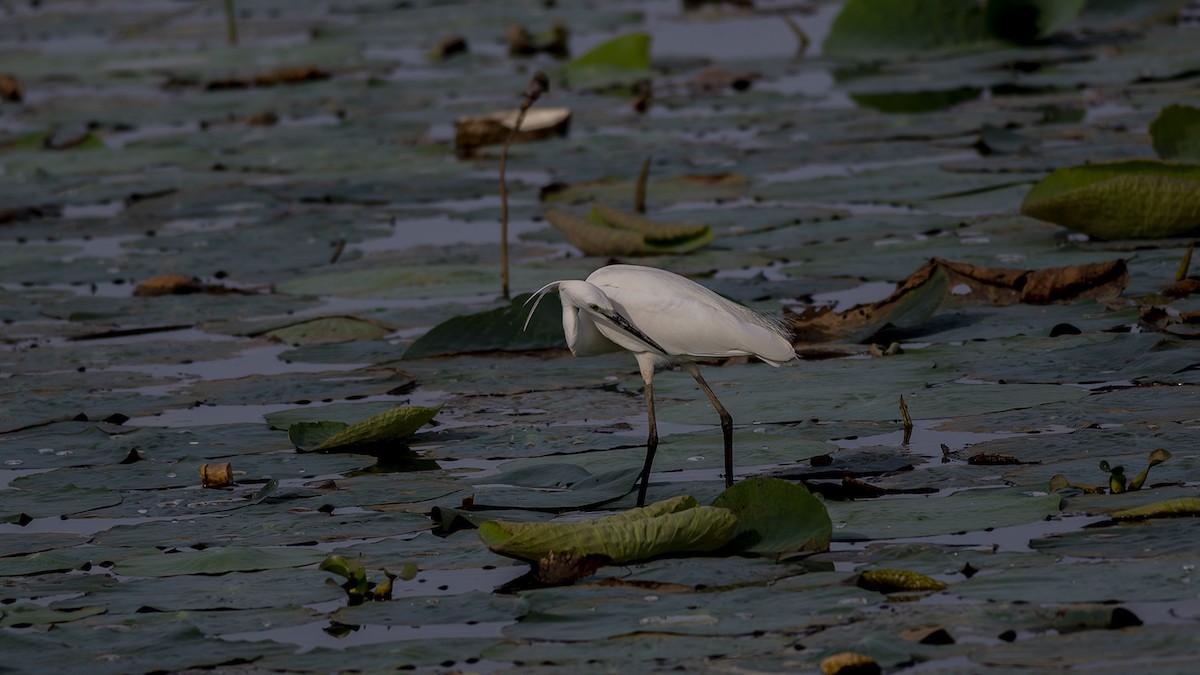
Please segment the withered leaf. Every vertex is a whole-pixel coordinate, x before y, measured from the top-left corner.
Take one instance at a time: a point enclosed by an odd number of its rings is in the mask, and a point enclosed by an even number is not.
[[[1118,295],[1129,282],[1129,271],[1124,259],[1081,265],[1035,270],[984,267],[934,258],[911,275],[888,297],[875,303],[857,306],[843,312],[815,309],[790,316],[794,333],[798,340],[813,341],[838,339],[859,340],[868,338],[887,325],[906,326],[915,325],[933,314],[946,296],[948,289],[965,285],[970,292],[954,294],[960,300],[1006,305],[1019,303],[1047,304]]]

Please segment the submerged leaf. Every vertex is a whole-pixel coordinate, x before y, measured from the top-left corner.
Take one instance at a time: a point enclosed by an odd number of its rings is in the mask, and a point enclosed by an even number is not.
[[[24,602],[0,607],[0,628],[35,626],[45,626],[53,624],[65,623],[104,613],[106,609],[102,606],[89,606],[71,610],[63,610],[53,609],[40,605]]]
[[[1158,238],[1181,236],[1200,228],[1200,166],[1151,160],[1122,160],[1057,169],[1034,185],[1026,196],[1021,208],[1023,214],[1061,225],[1099,239]]]
[[[299,567],[318,562],[325,556],[318,551],[309,549],[280,547],[252,547],[231,546],[207,548],[201,551],[159,553],[154,555],[136,557],[117,562],[116,569],[123,576],[162,577],[197,574],[222,574],[234,571],[252,571]]]
[[[390,333],[388,329],[374,322],[351,316],[333,316],[313,319],[268,331],[265,336],[273,340],[291,345],[304,345],[334,343],[362,340],[374,340],[384,338]]]
[[[529,561],[539,560],[550,553],[569,553],[581,558],[594,555],[604,556],[614,563],[624,563],[671,553],[706,552],[720,548],[733,537],[738,520],[728,509],[696,506],[694,498],[685,497],[660,502],[619,514],[589,521],[547,523],[488,521],[479,526],[479,536],[488,548],[499,554]]]

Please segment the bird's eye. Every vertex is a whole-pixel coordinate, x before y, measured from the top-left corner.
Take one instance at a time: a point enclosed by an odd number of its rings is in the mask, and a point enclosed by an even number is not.
[[[589,303],[589,308],[594,311],[598,311],[599,310],[599,306],[598,305],[594,303]]]

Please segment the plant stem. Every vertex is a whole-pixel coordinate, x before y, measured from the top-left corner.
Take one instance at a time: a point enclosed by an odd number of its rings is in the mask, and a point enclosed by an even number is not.
[[[532,78],[512,129],[502,149],[499,166],[500,195],[501,199],[501,241],[500,239],[502,295],[505,300],[510,300],[510,295],[508,252],[508,208],[506,178],[507,155],[510,147],[520,128],[529,109],[542,93],[548,90],[548,78],[543,72],[537,71]]]
[[[230,45],[238,45],[238,35],[235,10],[233,0],[224,0],[224,8],[226,19],[227,39]]]
[[[634,205],[634,209],[636,213],[645,213],[645,204],[646,186],[650,165],[651,158],[647,155],[641,166],[640,172],[635,186]]]

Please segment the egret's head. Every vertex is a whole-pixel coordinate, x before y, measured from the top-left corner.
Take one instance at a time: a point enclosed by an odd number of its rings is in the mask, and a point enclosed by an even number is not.
[[[559,289],[560,299],[564,306],[570,306],[604,317],[612,317],[615,313],[611,300],[596,286],[586,281],[568,280],[559,283]]]
[[[531,295],[526,304],[533,302],[533,307],[525,321],[526,329],[542,298],[546,293],[557,291],[564,309],[571,308],[586,312],[600,319],[610,319],[617,314],[610,299],[599,288],[588,282],[577,280],[562,280],[547,284]]]
[[[624,312],[624,308],[617,309],[610,298],[598,287],[590,282],[573,280],[560,282],[559,287],[560,298],[564,309],[573,308],[590,315],[597,324],[608,327],[635,339],[647,347],[665,354],[666,352],[661,346],[628,319]],[[636,351],[633,347],[623,344],[624,348]],[[610,339],[615,340],[612,334],[605,334]]]

